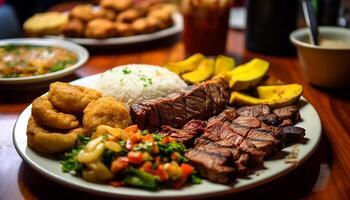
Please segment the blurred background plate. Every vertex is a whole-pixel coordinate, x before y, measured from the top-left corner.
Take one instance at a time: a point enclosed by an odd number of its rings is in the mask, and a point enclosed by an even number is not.
[[[173,17],[174,23],[171,27],[155,32],[151,33],[132,36],[118,37],[108,38],[104,39],[82,38],[72,38],[61,36],[46,36],[47,38],[60,39],[69,41],[88,47],[97,47],[114,46],[112,47],[124,46],[130,44],[135,44],[153,41],[172,36],[180,33],[183,29],[183,21],[182,16],[178,13],[174,13],[172,17]]]
[[[55,47],[59,47],[75,53],[77,56],[77,62],[71,66],[59,71],[48,73],[41,75],[30,76],[26,77],[4,78],[0,78],[0,87],[10,87],[14,86],[31,84],[36,83],[43,82],[56,79],[66,76],[73,73],[85,63],[89,59],[89,54],[87,50],[83,47],[74,43],[66,41],[52,39],[30,38],[22,38],[20,39],[12,39],[0,40],[0,46],[10,45],[29,45],[40,46]]]

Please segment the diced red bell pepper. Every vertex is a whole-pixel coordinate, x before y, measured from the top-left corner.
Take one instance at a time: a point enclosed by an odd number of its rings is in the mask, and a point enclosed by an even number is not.
[[[137,133],[139,130],[137,125],[131,125],[131,126],[124,128],[124,131],[128,133],[129,134],[133,133]]]
[[[114,187],[121,187],[125,185],[125,183],[121,181],[111,181],[110,184],[111,185]]]
[[[126,157],[120,157],[118,158],[111,163],[111,172],[113,173],[117,173],[121,171],[122,171],[128,167],[128,158]]]
[[[141,164],[143,161],[143,156],[142,152],[137,151],[139,152],[130,151],[127,156],[130,163],[139,164]]]
[[[155,175],[159,176],[160,180],[163,181],[167,181],[169,179],[168,175],[164,169],[163,166],[158,166],[157,171],[156,169]]]
[[[151,134],[147,134],[142,137],[142,141],[143,143],[147,141],[152,142],[154,142],[154,138]]]
[[[194,171],[194,167],[188,164],[184,163],[181,164],[182,175],[187,177],[187,176],[191,175]]]
[[[152,162],[148,161],[147,161],[142,165],[141,169],[149,173],[153,174],[153,170],[154,171],[152,167]]]

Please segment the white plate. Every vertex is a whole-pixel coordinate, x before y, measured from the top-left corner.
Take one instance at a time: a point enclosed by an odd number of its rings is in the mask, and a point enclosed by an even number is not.
[[[119,37],[115,37],[103,39],[83,38],[73,38],[61,36],[46,36],[46,37],[58,39],[62,39],[66,40],[82,45],[90,47],[107,46],[121,46],[129,44],[133,44],[146,42],[156,40],[170,36],[180,33],[183,29],[183,21],[182,16],[178,13],[174,13],[172,17],[173,17],[174,22],[173,26],[156,32],[131,36]]]
[[[52,39],[32,38],[19,38],[15,39],[0,40],[0,46],[3,46],[11,44],[16,45],[31,45],[42,46],[59,47],[75,53],[77,56],[78,61],[71,66],[59,71],[54,72],[41,75],[31,76],[27,77],[5,78],[0,78],[0,85],[11,85],[18,84],[33,83],[46,81],[59,78],[67,75],[71,74],[85,63],[89,59],[89,54],[87,50],[83,47],[74,43],[66,41]]]
[[[179,190],[167,189],[162,189],[158,191],[150,191],[139,189],[123,187],[117,188],[108,185],[98,184],[87,182],[80,178],[62,172],[60,163],[56,160],[44,157],[32,151],[27,145],[26,128],[28,120],[31,114],[31,106],[28,106],[19,117],[15,125],[13,133],[13,138],[16,149],[22,158],[31,166],[41,174],[55,181],[67,186],[88,192],[114,197],[152,199],[168,198],[169,199],[178,198],[182,199],[187,198],[200,198],[212,196],[216,196],[241,191],[265,183],[283,175],[297,167],[295,164],[286,164],[284,159],[273,159],[265,161],[265,169],[260,170],[244,179],[237,179],[237,182],[231,186],[212,183],[208,181],[204,180],[202,184],[188,186]],[[306,129],[307,144],[297,144],[286,148],[281,151],[288,153],[298,151],[297,161],[299,165],[306,160],[313,152],[316,148],[321,138],[321,124],[318,114],[310,103],[306,103],[300,111],[303,120],[296,125]],[[98,75],[94,75],[77,80],[71,83],[79,85],[90,87]]]

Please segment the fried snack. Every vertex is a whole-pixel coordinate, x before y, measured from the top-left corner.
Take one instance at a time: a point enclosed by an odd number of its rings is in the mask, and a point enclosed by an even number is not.
[[[167,25],[165,26],[169,26],[173,23],[172,18],[172,11],[169,9],[155,9],[157,10],[153,10],[149,12],[147,16],[149,16],[154,17],[159,19]]]
[[[129,8],[133,5],[133,0],[103,0],[100,2],[100,6],[106,8],[112,9],[118,12],[120,12]]]
[[[62,29],[68,21],[68,16],[65,14],[57,12],[46,12],[48,13],[44,13],[36,14],[25,21],[24,25],[23,26],[25,32],[29,35],[33,36],[52,35],[59,35]]]
[[[74,18],[70,20],[69,21],[63,28],[62,32],[65,36],[70,37],[82,37],[84,34],[85,27],[85,23],[79,19],[78,18]]]
[[[65,151],[69,150],[74,147],[75,144],[79,135],[84,135],[84,129],[80,127],[73,129],[60,132],[52,131],[39,126],[33,117],[30,117],[27,127],[27,142],[29,147],[35,151],[46,154],[52,154],[61,153]]]
[[[93,12],[94,19],[99,18],[104,18],[109,20],[114,21],[116,17],[116,14],[114,10],[113,12],[113,10],[100,7],[98,9],[94,9]]]
[[[86,107],[84,111],[83,122],[83,127],[87,130],[87,134],[91,134],[95,128],[101,125],[106,125],[111,126],[115,128],[124,128],[131,124],[131,119],[128,111],[124,104],[118,101],[112,97],[104,97],[92,102]]]
[[[135,20],[131,25],[132,30],[138,34],[146,33],[149,32],[148,24],[147,23],[146,18],[142,18]]]
[[[70,17],[73,18],[77,18],[85,22],[87,22],[93,19],[94,19],[93,6],[90,4],[85,4],[83,5],[78,5],[73,8],[69,13]]]
[[[116,35],[116,32],[115,25],[113,22],[106,19],[95,19],[89,22],[88,23],[85,32],[85,36],[91,38],[101,38],[99,39],[105,38],[112,37]]]
[[[131,27],[131,25],[130,24],[117,22],[116,21],[115,26],[117,36],[127,36],[134,35],[135,33]]]
[[[143,16],[144,14],[144,12],[140,10],[134,9],[130,9],[126,10],[120,13],[117,17],[116,21],[122,23],[130,23]]]
[[[41,125],[47,127],[59,129],[70,129],[75,128],[79,126],[79,122],[75,116],[71,114],[67,114],[60,112],[54,108],[50,101],[49,101],[47,96],[43,96],[34,100],[32,106],[32,114],[36,121]]]
[[[145,18],[149,31],[152,32],[162,29],[166,28],[167,27],[166,23],[165,23],[161,20],[155,17],[151,16],[148,16]]]
[[[90,89],[85,87],[72,85],[67,83],[59,82],[51,83],[49,92],[48,97],[54,107],[66,113],[71,113],[78,114],[82,113],[85,108],[89,103],[102,97],[101,93],[93,89]]]
[[[155,4],[151,6],[149,6],[148,11],[150,12],[156,10],[164,10],[169,12],[172,13],[176,11],[176,6],[172,5],[174,4],[164,3],[157,3],[159,4]]]

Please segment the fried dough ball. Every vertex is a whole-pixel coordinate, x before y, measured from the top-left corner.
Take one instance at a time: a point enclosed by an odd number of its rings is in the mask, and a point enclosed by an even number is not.
[[[167,11],[171,13],[175,11],[176,11],[176,6],[172,5],[174,4],[164,3],[157,3],[159,4],[155,4],[151,6],[149,6],[148,11],[151,11],[149,12],[156,10],[163,10]]]
[[[25,21],[23,27],[26,33],[33,36],[50,35],[55,35],[60,34],[61,30],[66,23],[68,23],[68,16],[62,13],[56,12],[49,12],[45,13],[42,13],[36,14]]]
[[[32,114],[35,119],[40,125],[52,128],[61,129],[70,129],[75,128],[79,126],[79,122],[75,116],[71,114],[67,114],[60,112],[54,108],[50,101],[49,101],[47,96],[43,96],[34,100],[32,106]]]
[[[130,9],[126,10],[122,12],[117,16],[117,20],[116,20],[117,22],[126,23],[130,23],[143,16],[144,12],[140,11],[142,10],[133,9]]]
[[[95,19],[89,22],[88,23],[85,32],[85,36],[91,38],[106,38],[115,36],[116,32],[115,25],[112,21],[105,19]]]
[[[149,31],[152,32],[162,29],[166,28],[167,26],[166,24],[159,19],[155,17],[151,16],[149,16],[145,18],[146,22],[148,26]]]
[[[84,34],[85,26],[84,22],[79,19],[75,18],[73,19],[71,19],[63,28],[62,32],[65,36],[70,37],[82,37]]]
[[[146,18],[141,18],[136,20],[131,24],[131,28],[132,28],[134,32],[139,33],[137,34],[145,33],[149,32],[149,30]]]
[[[115,11],[111,10],[112,9],[107,9],[99,7],[98,9],[94,9],[93,12],[94,19],[99,18],[104,18],[112,21],[115,20],[116,16],[116,15]]]
[[[73,18],[77,18],[81,20],[86,22],[92,20],[94,17],[93,10],[93,6],[90,4],[86,4],[82,5],[78,5],[73,8],[69,13],[70,17]]]
[[[97,99],[102,97],[101,93],[95,90],[80,86],[72,85],[67,83],[59,82],[51,83],[49,92],[48,97],[54,107],[66,113],[70,113],[79,114],[83,112],[83,111],[89,103]]]
[[[114,10],[118,12],[125,10],[129,8],[133,5],[133,0],[103,0],[100,2],[100,6],[105,8],[109,8]]]
[[[132,29],[130,24],[117,22],[115,24],[116,34],[119,36],[127,36],[134,35],[135,33],[133,29]]]
[[[52,131],[39,126],[33,117],[30,117],[27,127],[27,142],[29,147],[35,151],[46,154],[54,154],[63,152],[73,148],[78,138],[78,135],[84,135],[84,129],[80,127],[73,129],[60,132]]]
[[[124,128],[131,124],[131,119],[128,111],[124,104],[118,101],[112,97],[104,97],[92,102],[85,108],[84,112],[83,121],[83,125],[89,135],[100,125],[107,125],[116,128]]]
[[[168,9],[155,9],[157,10],[153,10],[149,12],[147,16],[148,16],[154,17],[159,19],[163,22],[166,23],[167,26],[169,26],[173,23],[172,18],[172,11]]]

